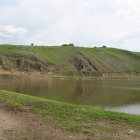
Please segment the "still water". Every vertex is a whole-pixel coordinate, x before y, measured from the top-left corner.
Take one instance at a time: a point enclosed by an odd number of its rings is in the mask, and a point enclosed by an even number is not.
[[[84,105],[93,107],[97,107],[102,108],[108,110],[123,112],[133,114],[139,114],[140,116],[140,81],[136,80],[86,80],[64,79],[57,79],[44,77],[14,76],[2,75],[4,76],[0,76],[0,89],[13,91],[21,93],[28,94],[33,96],[37,96],[50,99],[71,103]]]

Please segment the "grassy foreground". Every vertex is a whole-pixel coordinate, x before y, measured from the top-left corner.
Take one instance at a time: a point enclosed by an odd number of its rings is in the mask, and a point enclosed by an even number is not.
[[[45,121],[54,123],[61,128],[63,128],[72,131],[78,132],[83,134],[87,136],[94,136],[95,132],[98,131],[108,131],[114,133],[116,133],[122,129],[127,129],[140,130],[140,116],[136,115],[131,115],[127,114],[108,111],[103,111],[105,110],[99,109],[91,108],[83,106],[69,104],[40,98],[36,97],[29,96],[13,92],[6,91],[0,90],[0,103],[2,103],[19,108],[31,107],[30,108],[31,112],[43,115],[44,122]],[[99,125],[99,121],[105,124],[107,123],[109,125]]]

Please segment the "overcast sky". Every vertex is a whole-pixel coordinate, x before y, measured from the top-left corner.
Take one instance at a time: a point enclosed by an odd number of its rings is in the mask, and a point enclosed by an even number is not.
[[[63,43],[73,43],[78,46],[87,46],[91,47],[96,46],[103,46],[103,45],[136,51],[140,51],[140,0],[0,0],[0,44],[29,44],[32,42],[38,45],[59,45]]]

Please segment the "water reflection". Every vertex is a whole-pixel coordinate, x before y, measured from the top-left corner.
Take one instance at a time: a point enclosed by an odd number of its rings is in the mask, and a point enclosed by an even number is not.
[[[103,109],[114,111],[122,112],[131,114],[135,114],[140,115],[140,104],[135,104],[133,105],[128,105],[117,107],[109,108],[111,107],[106,107]]]
[[[140,90],[139,81],[116,80],[77,80],[55,79],[38,77],[18,76],[0,76],[0,89],[3,89],[32,95],[55,100],[67,102],[77,104],[82,104],[86,105],[99,106],[104,108],[107,106],[109,107],[106,109],[115,109],[115,111],[123,111],[129,113],[130,112],[125,109],[129,107],[130,109],[128,110],[134,110],[135,114],[138,113],[138,109],[140,102]],[[133,109],[130,108],[130,107],[129,105],[134,105]],[[140,115],[140,110],[139,113]]]

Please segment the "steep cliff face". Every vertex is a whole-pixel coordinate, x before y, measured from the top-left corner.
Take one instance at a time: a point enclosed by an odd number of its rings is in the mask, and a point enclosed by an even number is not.
[[[91,48],[67,47],[62,47],[58,46],[54,47],[42,47],[24,46],[4,45],[0,45],[0,70],[9,71],[14,70],[18,71],[33,72],[52,72],[66,74],[71,74],[75,73],[76,74],[88,75],[107,72],[105,73],[112,72],[140,72],[140,53],[137,53],[118,49],[110,48]]]

